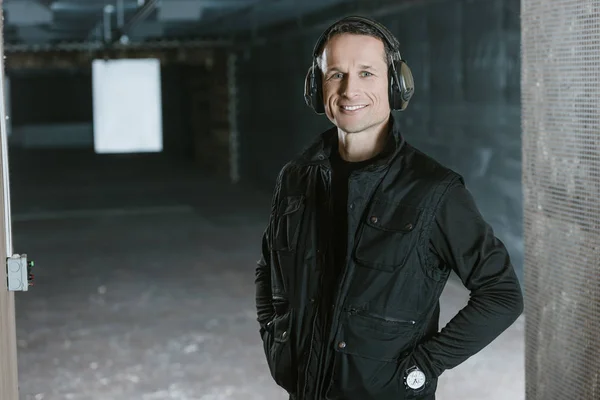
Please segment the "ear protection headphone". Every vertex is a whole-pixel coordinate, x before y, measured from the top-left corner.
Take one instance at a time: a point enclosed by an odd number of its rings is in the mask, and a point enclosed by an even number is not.
[[[329,32],[338,25],[343,22],[361,22],[375,28],[383,37],[394,53],[394,59],[388,67],[389,91],[389,96],[390,108],[393,110],[405,110],[414,92],[414,82],[411,70],[401,56],[399,49],[399,42],[389,30],[378,22],[364,17],[356,16],[349,16],[338,21],[324,31],[317,41],[313,51],[313,60],[312,65],[309,69],[305,81],[304,96],[306,104],[314,110],[318,114],[323,114],[325,111],[323,100],[322,87],[322,74],[317,62],[318,53]]]

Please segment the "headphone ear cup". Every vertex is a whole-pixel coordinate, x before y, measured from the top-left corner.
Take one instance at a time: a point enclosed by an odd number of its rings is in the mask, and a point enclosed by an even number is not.
[[[414,79],[410,68],[403,60],[395,61],[395,70],[397,73],[397,86],[397,90],[394,94],[394,109],[401,110],[405,110],[414,93]]]
[[[304,94],[305,103],[310,107],[318,114],[322,114],[325,112],[323,103],[322,92],[322,85],[320,69],[314,65],[309,68],[309,69],[305,79],[305,83]]]
[[[309,107],[314,108],[313,104],[312,93],[313,92],[312,88],[312,84],[313,66],[311,66],[308,70],[305,80],[304,89],[304,98],[305,102]]]
[[[390,108],[393,110],[398,110],[402,111],[406,109],[411,98],[414,92],[414,82],[411,70],[403,60],[399,60],[394,62],[393,68],[391,68],[390,91],[389,95],[390,101]]]

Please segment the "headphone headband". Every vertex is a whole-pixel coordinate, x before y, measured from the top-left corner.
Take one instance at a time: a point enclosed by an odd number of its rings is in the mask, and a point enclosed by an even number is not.
[[[376,21],[360,16],[348,16],[337,21],[328,28],[321,34],[316,43],[313,50],[313,58],[317,58],[319,55],[319,50],[323,44],[331,30],[332,30],[340,24],[344,22],[361,22],[375,29],[384,37],[384,41],[391,47],[392,51],[399,53],[399,42],[391,32],[384,26]]]

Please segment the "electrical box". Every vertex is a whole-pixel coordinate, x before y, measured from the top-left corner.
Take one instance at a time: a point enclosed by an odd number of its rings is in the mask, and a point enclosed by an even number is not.
[[[34,266],[34,261],[28,261],[26,254],[18,255],[20,254],[16,254],[7,258],[7,267],[8,289],[10,291],[27,291],[29,287],[33,285],[33,278],[32,269]]]

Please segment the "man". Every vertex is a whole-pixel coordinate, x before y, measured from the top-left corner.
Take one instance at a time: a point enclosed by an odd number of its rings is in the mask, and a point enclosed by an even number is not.
[[[282,169],[277,178],[269,221],[262,240],[262,256],[256,271],[256,305],[261,337],[273,380],[297,400],[371,400],[434,399],[439,376],[484,348],[515,321],[523,309],[522,291],[505,248],[481,216],[461,176],[406,143],[390,110],[405,110],[413,90],[410,70],[400,57],[398,42],[384,27],[369,19],[350,17],[339,21],[326,31],[315,46],[314,61],[306,80],[306,102],[318,113],[325,113],[335,127],[318,136],[315,142]],[[439,299],[451,271],[455,271],[471,294],[470,302],[438,333]]]

